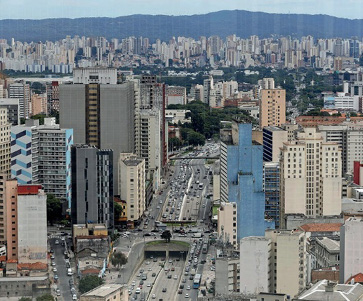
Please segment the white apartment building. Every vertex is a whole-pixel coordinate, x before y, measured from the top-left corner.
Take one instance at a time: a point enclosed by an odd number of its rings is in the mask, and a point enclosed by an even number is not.
[[[359,218],[351,217],[345,221],[345,224],[341,227],[340,236],[340,283],[344,283],[351,277],[363,272],[363,219]]]
[[[145,160],[138,158],[135,154],[129,153],[121,153],[119,161],[119,180],[118,187],[120,194],[121,200],[125,200],[127,204],[127,221],[138,221],[143,214],[145,210]]]
[[[117,72],[116,68],[115,68],[94,67],[96,68],[77,68],[73,70],[73,83],[76,84],[117,84]]]
[[[224,243],[230,243],[236,248],[238,247],[237,238],[237,204],[233,202],[230,203],[222,202],[218,211],[218,237],[222,239]]]
[[[18,228],[18,263],[34,263],[39,262],[44,263],[48,263],[47,254],[47,208],[46,203],[47,197],[43,190],[37,188],[35,193],[34,188],[30,191],[25,191],[27,186],[22,186],[22,189],[18,188],[17,206]],[[30,185],[30,187],[38,187],[36,185]]]
[[[305,128],[304,132],[299,133],[298,140],[283,144],[282,152],[282,156],[280,160],[281,180],[281,216],[280,220],[283,225],[285,214],[303,214],[309,217],[339,215],[341,212],[341,193],[342,189],[341,168],[341,150],[337,143],[329,143],[323,142],[322,134],[314,128]]]
[[[243,237],[240,242],[240,292],[246,295],[256,295],[262,292],[268,292],[270,288],[270,281],[271,281],[269,272],[270,266],[271,240],[264,237],[251,237]]]
[[[29,84],[26,84],[22,82],[18,83],[13,83],[9,85],[8,90],[8,97],[10,98],[14,98],[19,99],[19,112],[20,118],[28,118],[29,116],[29,108],[31,96],[30,93],[30,88]]]

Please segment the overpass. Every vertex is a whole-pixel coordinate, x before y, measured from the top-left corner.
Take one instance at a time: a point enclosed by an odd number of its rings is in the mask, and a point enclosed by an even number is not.
[[[218,159],[221,157],[217,156],[196,156],[194,157],[172,157],[168,159],[171,160],[176,160],[193,159]]]
[[[159,257],[168,257],[183,258],[185,259],[187,254],[189,251],[190,243],[185,241],[177,240],[172,240],[168,243],[159,240],[155,241],[148,241],[144,247],[144,252],[145,258],[150,258],[150,256]]]

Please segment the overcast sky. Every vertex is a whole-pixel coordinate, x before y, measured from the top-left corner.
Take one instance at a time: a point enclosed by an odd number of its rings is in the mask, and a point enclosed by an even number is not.
[[[238,9],[276,13],[290,13],[326,14],[334,16],[355,19],[359,19],[363,18],[363,0],[271,0],[0,0],[0,19],[37,19],[66,17],[70,18],[85,17],[100,17],[98,16],[111,17],[122,16],[134,14],[155,14],[182,15],[200,14],[222,10],[229,10]]]

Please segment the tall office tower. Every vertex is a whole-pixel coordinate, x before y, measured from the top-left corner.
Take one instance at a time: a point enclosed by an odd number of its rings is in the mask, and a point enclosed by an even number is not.
[[[209,104],[210,100],[210,93],[214,88],[213,77],[211,76],[209,76],[209,78],[204,80],[203,83],[203,99],[202,101],[207,104]]]
[[[12,178],[17,179],[20,184],[39,184],[43,185],[45,192],[53,195],[63,201],[67,202],[69,208],[71,200],[71,184],[70,149],[73,142],[73,129],[62,129],[59,125],[55,123],[55,118],[44,118],[44,125],[39,125],[39,122],[35,120],[27,120],[25,125],[15,126],[11,128],[11,172]]]
[[[119,186],[120,196],[121,200],[125,200],[127,205],[127,221],[133,222],[136,226],[139,220],[142,216],[146,208],[145,197],[145,160],[138,157],[134,154],[128,153],[124,153],[120,155],[119,166]]]
[[[268,219],[272,219],[275,223],[275,228],[279,229],[280,225],[280,166],[279,162],[263,162],[263,188],[265,195],[265,217]]]
[[[8,121],[7,109],[5,108],[1,108],[0,106],[0,134],[1,132],[0,141],[0,173],[2,174],[6,174],[8,178],[9,176],[10,178],[10,157],[11,153],[10,138],[10,130],[11,126],[9,122]]]
[[[47,108],[48,112],[56,111],[59,112],[59,82],[57,81],[52,81],[52,82],[47,84],[46,86],[47,104]]]
[[[305,128],[304,131],[298,134],[298,139],[289,143],[284,143],[282,154],[280,161],[281,175],[281,211],[280,224],[284,224],[284,216],[287,214],[303,214],[309,217],[340,215],[341,211],[341,192],[342,188],[341,169],[341,150],[336,143],[325,143],[320,132],[313,128]]]
[[[233,121],[230,139],[221,142],[221,201],[226,202],[233,202],[237,203],[237,239],[239,240],[244,237],[249,236],[259,236],[263,235],[266,227],[264,216],[265,206],[265,196],[263,190],[263,150],[262,145],[257,144],[252,141],[252,124],[245,124]]]
[[[351,217],[345,221],[344,225],[341,226],[340,235],[340,264],[339,283],[346,283],[351,277],[363,272],[363,247],[361,242],[363,241],[363,219],[354,217]]]
[[[1,100],[0,98],[0,108],[6,108],[7,110],[8,122],[13,126],[20,124],[19,105],[19,99],[2,98]]]
[[[220,207],[218,210],[218,227],[217,225],[218,237],[225,243],[230,243],[234,248],[238,248],[237,235],[237,203],[228,203],[222,202]]]
[[[71,219],[73,224],[102,223],[106,225],[108,229],[113,228],[113,189],[114,185],[113,162],[113,154],[112,150],[100,150],[93,146],[81,145],[73,145],[71,149],[71,166],[72,176],[71,175],[72,186]]]
[[[9,180],[5,182],[5,189],[7,213],[6,219],[7,227],[7,251],[8,259],[17,260],[18,264],[27,263],[39,263],[48,264],[47,251],[47,212],[46,201],[47,197],[42,189],[41,185],[17,185],[17,180]]]
[[[29,116],[29,107],[31,95],[30,88],[29,84],[26,84],[22,82],[18,83],[13,83],[9,85],[8,90],[8,97],[10,98],[14,98],[19,99],[20,114],[20,118],[28,118]]]
[[[135,110],[134,85],[131,81],[123,84],[116,84],[116,69],[100,68],[92,68],[88,72],[87,69],[75,70],[74,74],[76,84],[64,85],[60,85],[60,124],[62,128],[72,128],[74,131],[74,143],[92,145],[100,149],[112,149],[114,153],[113,160],[113,166],[118,167],[118,157],[121,152],[133,152],[135,148]],[[114,192],[117,194],[117,173],[115,172]],[[84,80],[85,84],[80,83]]]
[[[280,126],[286,122],[286,90],[282,89],[261,89],[260,110],[260,128],[268,126]]]
[[[0,247],[6,246],[7,242],[7,215],[8,217],[7,210],[7,200],[9,200],[6,196],[5,191],[5,187],[8,176],[5,174],[0,174],[0,205],[1,203],[0,210]]]
[[[265,234],[266,238],[270,239],[271,243],[270,263],[269,276],[271,280],[269,292],[282,293],[292,296],[295,296],[303,290],[305,289],[306,285],[307,266],[306,257],[307,253],[306,248],[306,235],[304,232],[294,231],[281,231],[267,230]]]
[[[263,130],[263,160],[267,162],[278,162],[279,160],[280,152],[280,148],[282,148],[283,144],[283,143],[288,141],[288,132],[282,129],[282,128],[272,126],[270,127],[264,127]]]
[[[135,89],[138,96],[137,107],[135,117],[135,127],[136,131],[135,136],[135,153],[140,157],[145,159],[145,166],[147,175],[147,179],[153,181],[154,190],[157,189],[160,183],[160,177],[164,171],[167,161],[167,136],[165,114],[165,84],[158,84],[156,80],[156,76],[142,75],[139,85],[135,82]]]

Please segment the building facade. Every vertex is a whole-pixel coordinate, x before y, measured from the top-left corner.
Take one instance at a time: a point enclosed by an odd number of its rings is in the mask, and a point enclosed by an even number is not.
[[[341,167],[341,151],[337,143],[324,143],[321,134],[314,128],[305,128],[304,132],[299,133],[298,140],[284,144],[280,161],[280,169],[281,173],[280,180],[281,211],[280,221],[283,225],[284,215],[289,214],[302,214],[309,217],[340,215],[341,211],[341,196],[342,190]]]
[[[11,98],[19,99],[19,112],[20,118],[28,118],[29,116],[29,108],[31,96],[30,88],[29,84],[23,83],[24,82],[21,82],[17,83],[13,83],[8,86],[8,97]]]
[[[286,90],[282,89],[261,89],[260,108],[259,120],[260,122],[260,128],[263,128],[267,126],[280,126],[286,122]]]
[[[263,188],[265,195],[265,219],[272,219],[275,223],[275,228],[280,228],[280,166],[279,162],[263,162]]]
[[[282,148],[283,144],[283,143],[288,141],[288,132],[278,127],[264,127],[263,130],[263,160],[267,162],[278,162],[279,160],[280,152],[280,148]]]
[[[105,224],[108,229],[112,228],[114,223],[113,218],[113,183],[114,179],[113,174],[113,154],[112,150],[98,150],[95,146],[79,145],[73,145],[71,151],[71,178],[72,186],[71,209],[71,214],[72,224],[100,223]]]
[[[234,249],[238,247],[237,238],[237,203],[224,203],[223,201],[218,209],[218,225],[217,229],[218,233],[218,237],[225,243],[229,243],[233,245]]]

